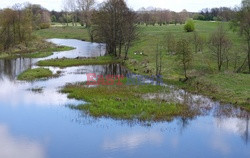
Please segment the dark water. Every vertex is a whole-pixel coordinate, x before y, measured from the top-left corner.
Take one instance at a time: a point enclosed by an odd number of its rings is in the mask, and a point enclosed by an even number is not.
[[[50,79],[45,81],[27,82],[16,81],[16,76],[26,69],[36,67],[35,64],[39,59],[34,60],[21,58],[13,60],[0,60],[0,158],[80,158],[84,157],[93,158],[99,157],[110,158],[125,158],[132,157],[136,158],[141,157],[148,158],[155,157],[159,158],[174,157],[236,157],[245,158],[250,157],[249,118],[249,113],[233,107],[229,105],[222,105],[205,97],[197,95],[193,95],[182,90],[172,90],[170,94],[150,94],[143,96],[147,99],[158,97],[187,104],[202,111],[202,115],[191,119],[181,118],[177,118],[171,122],[149,123],[143,124],[143,123],[120,121],[105,118],[95,119],[85,115],[86,114],[68,108],[67,105],[72,104],[81,104],[83,102],[72,99],[68,99],[66,95],[59,93],[60,87],[68,83],[79,82],[86,81],[86,73],[109,74],[122,74],[127,73],[125,69],[119,65],[93,66],[85,66],[66,68],[64,69],[47,67],[54,72],[61,71],[61,77]],[[73,46],[78,49],[68,52],[56,53],[48,58],[54,58],[86,56],[98,56],[104,54],[104,47],[96,44],[74,40],[67,40],[53,39],[49,41],[59,44]],[[43,88],[42,92],[33,92],[29,90],[33,88]]]

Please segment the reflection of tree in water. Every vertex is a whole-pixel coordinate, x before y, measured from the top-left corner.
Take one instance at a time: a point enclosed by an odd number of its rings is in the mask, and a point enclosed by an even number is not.
[[[124,77],[127,73],[127,70],[119,64],[108,64],[110,65],[105,65],[104,67],[105,71],[104,74],[107,75],[124,75]]]
[[[18,58],[16,59],[12,59],[0,60],[0,76],[1,78],[6,77],[10,79],[10,80],[14,80],[16,76],[20,74],[22,72],[30,68],[31,68],[32,63],[32,59],[22,58]]]
[[[190,123],[194,118],[181,117],[178,121],[178,123],[180,126],[180,133],[182,134],[187,127],[188,127]]]
[[[249,136],[249,116],[247,116],[246,121],[246,126],[244,134],[243,133],[242,137],[246,144],[248,144],[249,141],[250,143]]]

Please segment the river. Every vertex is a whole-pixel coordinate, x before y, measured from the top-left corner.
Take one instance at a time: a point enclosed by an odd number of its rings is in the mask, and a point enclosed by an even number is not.
[[[55,44],[75,47],[75,50],[54,53],[52,56],[41,59],[29,59],[21,58],[9,60],[0,60],[0,158],[80,158],[84,157],[91,158],[127,158],[131,157],[136,158],[140,157],[147,158],[155,157],[160,158],[173,157],[177,158],[188,157],[218,158],[223,157],[235,157],[246,158],[250,157],[249,119],[250,113],[230,105],[223,105],[208,98],[203,96],[190,94],[182,90],[172,89],[170,94],[162,94],[158,97],[179,102],[184,102],[189,105],[202,111],[202,115],[192,118],[177,118],[170,122],[152,122],[144,123],[133,121],[115,120],[107,118],[93,118],[80,111],[69,108],[68,105],[78,105],[85,102],[72,99],[68,99],[66,94],[59,93],[59,89],[68,83],[83,82],[87,80],[86,73],[109,74],[126,74],[127,70],[119,64],[96,66],[84,66],[64,68],[59,68],[47,67],[55,73],[60,71],[61,75],[59,77],[46,80],[40,80],[32,82],[25,82],[16,80],[17,75],[29,68],[36,68],[35,63],[40,60],[55,58],[61,58],[92,57],[104,55],[104,45],[100,44],[68,39],[49,39]],[[152,98],[156,97],[153,93],[144,98]],[[38,89],[42,87],[42,91],[33,91],[30,89]]]

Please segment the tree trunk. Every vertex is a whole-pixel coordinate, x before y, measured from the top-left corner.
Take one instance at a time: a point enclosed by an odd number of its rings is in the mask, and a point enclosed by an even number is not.
[[[248,41],[248,68],[249,70],[248,70],[250,74],[250,39]]]

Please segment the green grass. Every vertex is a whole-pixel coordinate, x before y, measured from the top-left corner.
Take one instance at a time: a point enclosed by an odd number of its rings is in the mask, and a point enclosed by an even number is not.
[[[249,74],[243,74],[225,73],[228,72],[233,72],[233,59],[230,60],[230,66],[228,71],[224,66],[223,68],[223,72],[219,73],[217,70],[217,65],[216,60],[207,46],[202,53],[193,54],[194,57],[191,69],[188,72],[189,76],[196,79],[186,83],[179,82],[179,78],[184,78],[182,69],[180,65],[176,60],[176,56],[168,54],[162,47],[161,49],[163,54],[162,71],[163,79],[169,83],[174,84],[182,88],[184,88],[192,92],[197,92],[197,89],[193,89],[193,83],[199,82],[201,87],[199,93],[210,96],[224,102],[234,103],[237,105],[243,105],[250,108],[249,98],[250,94],[249,91],[243,90],[242,87],[250,89],[249,78],[250,78]],[[191,39],[192,41],[193,33],[187,33],[183,30],[184,25],[150,26],[146,26],[140,25],[139,28],[140,35],[138,40],[134,42],[134,43],[130,50],[129,55],[130,59],[126,62],[126,66],[132,71],[136,73],[147,75],[155,74],[155,55],[157,44],[165,45],[164,37],[166,33],[171,32],[175,35],[177,40],[184,36]],[[244,41],[237,33],[230,30],[229,23],[222,23],[228,31],[229,38],[232,40],[231,58],[236,50],[241,58],[238,67],[246,56],[246,50],[245,52],[246,45]],[[208,41],[209,37],[219,24],[219,22],[215,22],[195,21],[196,31],[204,38]],[[143,55],[135,55],[134,52],[143,52]],[[213,87],[217,87],[220,91],[213,91]],[[235,84],[229,86],[232,79]],[[203,85],[210,85],[208,86],[201,86]],[[194,48],[194,46],[190,45]]]
[[[41,68],[37,68],[35,69],[29,69],[20,74],[17,78],[19,80],[31,81],[34,80],[44,78],[52,77],[53,75],[53,74],[49,69]]]
[[[122,61],[120,60],[118,60],[113,57],[109,56],[103,56],[101,57],[94,58],[78,59],[52,59],[39,61],[38,64],[40,66],[46,66],[63,67],[79,66],[82,65],[103,65],[107,64],[118,63]]]
[[[224,73],[220,73],[216,74],[211,74],[204,76],[199,77],[190,81],[189,84],[191,86],[185,87],[188,89],[198,93],[202,93],[206,95],[210,96],[215,99],[219,100],[223,102],[235,104],[247,109],[250,110],[250,82],[250,78],[249,74],[244,74]]]
[[[28,58],[42,58],[47,57],[53,55],[53,52],[66,51],[68,51],[73,49],[75,48],[64,46],[60,46],[58,47],[46,49],[40,52],[32,53],[28,54],[24,54],[21,56]]]
[[[85,27],[79,26],[75,27],[69,26],[68,27],[64,26],[65,27],[53,27],[46,29],[38,30],[34,32],[34,35],[36,35],[40,37],[48,39],[50,38],[54,38],[71,39],[76,39],[88,41],[90,40],[87,29],[83,28]]]
[[[227,71],[231,72],[234,70],[233,65],[233,59],[230,60],[230,66],[228,71],[223,66],[223,72],[219,73],[217,70],[216,60],[206,45],[204,51],[201,53],[194,54],[192,66],[188,73],[193,79],[186,83],[179,82],[179,78],[183,78],[183,72],[180,65],[176,60],[176,56],[167,54],[165,50],[162,47],[163,55],[162,73],[164,80],[181,88],[184,88],[192,92],[197,92],[206,95],[224,102],[231,102],[240,105],[244,105],[244,107],[250,107],[249,99],[250,93],[240,89],[243,87],[249,88],[247,82],[250,75],[226,73]],[[175,25],[151,26],[139,25],[139,31],[140,35],[138,40],[135,41],[129,52],[129,59],[126,63],[126,66],[133,72],[145,75],[151,75],[155,73],[155,57],[156,47],[158,43],[165,45],[164,36],[169,32],[173,33],[176,37],[177,41],[181,37],[185,36],[191,39],[192,41],[193,33],[186,33],[184,30],[184,25]],[[55,27],[50,29],[40,30],[36,32],[39,35],[46,38],[72,38],[89,40],[87,30],[82,27]],[[232,58],[234,52],[237,52],[240,57],[239,67],[246,55],[245,49],[246,45],[244,41],[237,33],[230,30],[229,23],[222,23],[228,31],[229,38],[232,40],[233,45],[230,53]],[[207,41],[220,23],[218,22],[195,21],[195,27],[197,32]],[[95,64],[97,62],[89,61],[78,61],[75,65],[76,59],[70,60],[60,61],[54,65],[64,67],[68,65],[74,66],[81,65],[81,63]],[[42,64],[49,65],[53,65],[53,63],[59,61],[47,61]],[[195,89],[192,84],[200,82],[200,87]],[[235,82],[233,86],[224,85],[230,82],[231,79]],[[135,55],[134,52],[143,52],[143,55]],[[217,91],[213,91],[213,87],[217,87]],[[242,78],[239,81],[238,78]],[[230,92],[230,95],[226,94]]]
[[[169,121],[178,116],[189,117],[193,117],[196,113],[195,111],[191,111],[187,106],[166,102],[159,100],[146,100],[141,97],[141,94],[167,92],[166,88],[159,86],[146,85],[134,86],[120,85],[122,86],[102,86],[94,87],[90,88],[83,85],[69,85],[64,88],[61,92],[69,93],[68,97],[86,101],[89,103],[72,108],[74,108],[84,111],[90,115],[96,117],[108,117],[116,119],[132,120],[149,121]]]

